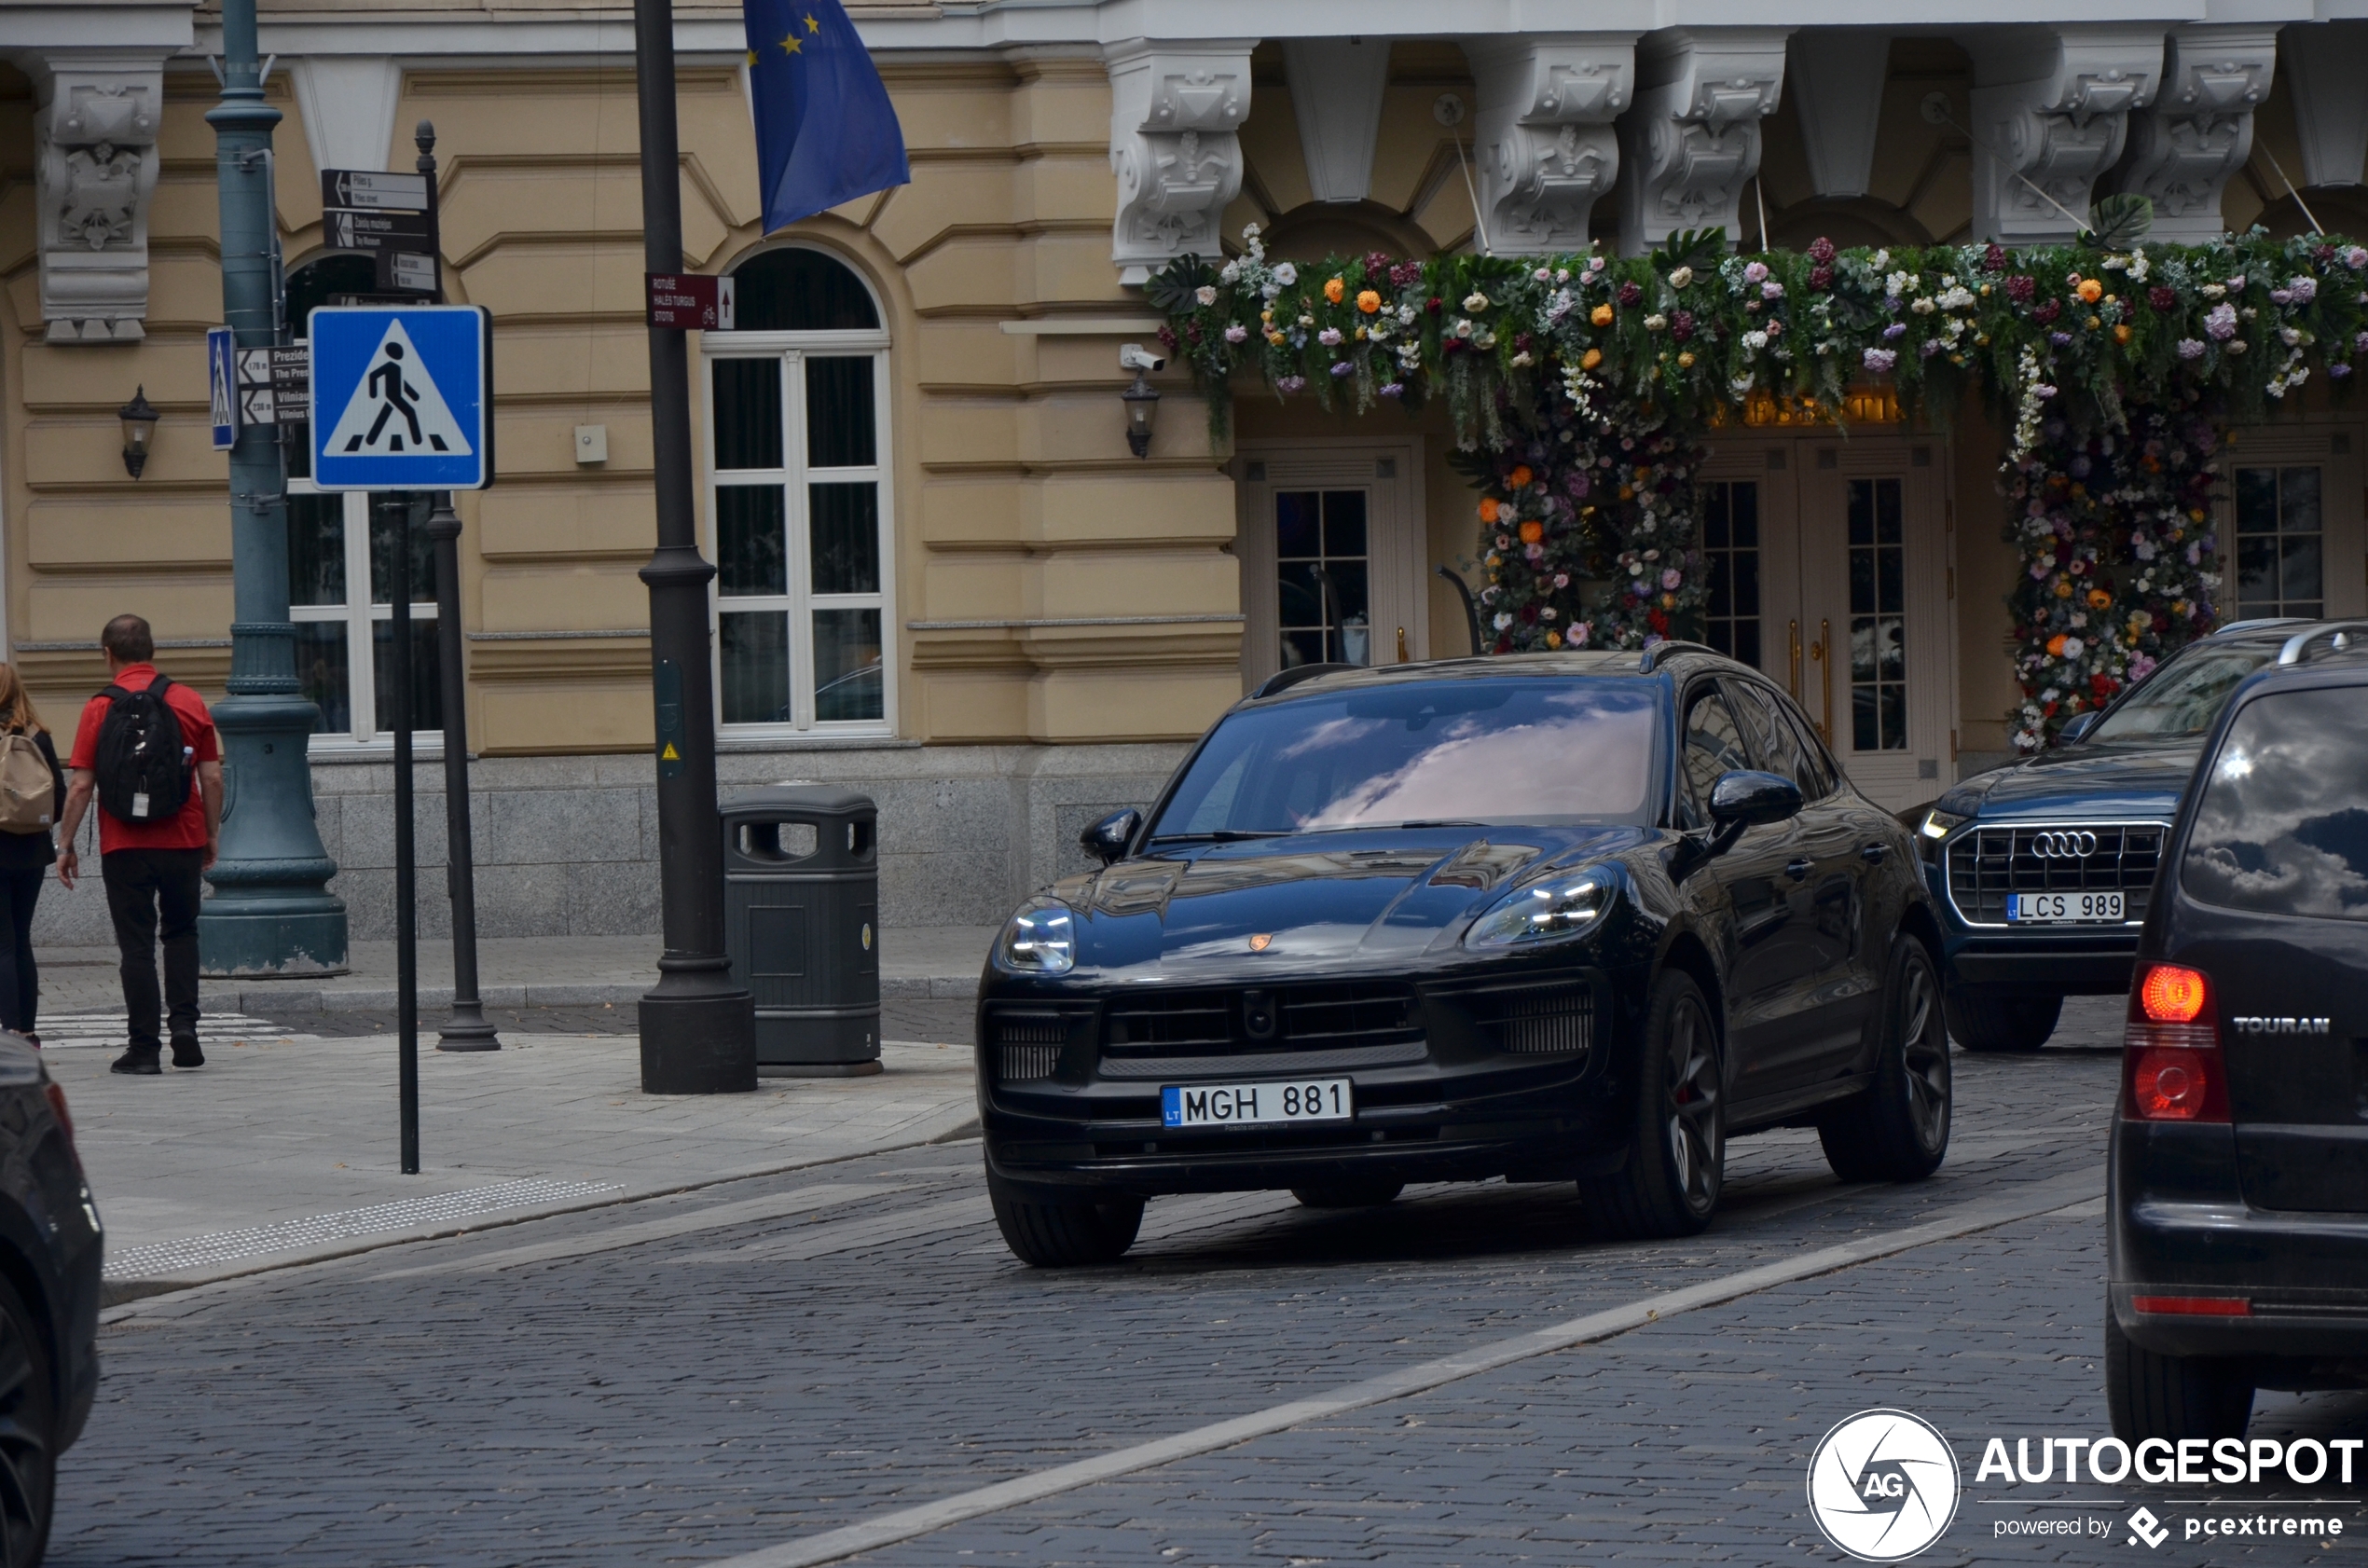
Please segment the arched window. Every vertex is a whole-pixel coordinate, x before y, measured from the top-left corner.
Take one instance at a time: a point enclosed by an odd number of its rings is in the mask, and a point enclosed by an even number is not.
[[[410,509],[411,681],[415,734],[420,741],[440,746],[442,719],[433,546],[425,532],[426,494],[321,493],[310,483],[310,429],[303,425],[282,426],[288,461],[287,532],[290,614],[296,627],[296,658],[301,691],[320,709],[312,746],[392,746],[389,726],[395,700],[391,588],[399,525],[385,503],[398,500]],[[313,308],[383,300],[376,292],[375,263],[367,256],[331,253],[291,270],[286,279],[286,315],[292,338],[304,341]]]
[[[888,337],[869,288],[848,267],[820,251],[792,248],[764,252],[736,268],[736,331],[705,333],[709,515],[719,571],[716,593],[719,711],[724,725],[788,731],[886,732],[893,686],[885,625],[889,601]]]

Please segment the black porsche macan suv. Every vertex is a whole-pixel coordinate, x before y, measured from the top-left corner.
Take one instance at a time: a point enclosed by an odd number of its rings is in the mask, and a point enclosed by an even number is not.
[[[2237,690],[2210,736],[2171,832],[2139,947],[2130,996],[2121,1101],[2111,1149],[2107,1390],[2115,1433],[2125,1440],[2237,1437],[2245,1431],[2254,1389],[2368,1388],[2368,639],[2326,628],[2295,638]]]
[[[1213,726],[1147,815],[1121,812],[1085,834],[1105,868],[1064,880],[1020,908],[997,941],[980,988],[979,1089],[988,1181],[1002,1234],[1017,1256],[1039,1265],[1108,1260],[1132,1245],[1146,1197],[1191,1191],[1289,1189],[1314,1207],[1388,1203],[1410,1179],[1576,1179],[1601,1229],[1614,1235],[1676,1235],[1700,1229],[1718,1202],[1728,1136],[1777,1124],[1818,1126],[1831,1164],[1847,1179],[1917,1179],[1938,1166],[1949,1135],[1950,1076],[1937,981],[1938,926],[1905,827],[1849,787],[1800,712],[1755,671],[1703,649],[1666,644],[1645,653],[1521,655],[1365,669],[1301,668],[1272,680]]]
[[[2123,995],[2168,829],[2204,740],[2232,692],[2297,634],[2334,633],[2350,624],[2279,620],[2235,623],[2185,647],[2109,706],[2074,718],[2051,748],[2031,759],[1968,778],[1911,817],[1941,919],[1949,1026],[1959,1044],[1977,1052],[2036,1052],[2053,1033],[2067,995]]]

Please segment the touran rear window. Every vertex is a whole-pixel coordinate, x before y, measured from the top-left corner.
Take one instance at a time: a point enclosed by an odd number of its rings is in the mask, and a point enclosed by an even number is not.
[[[2368,687],[2347,686],[2266,695],[2249,703],[2236,717],[2206,774],[2181,873],[2185,892],[2198,901],[2234,909],[2368,921]]]

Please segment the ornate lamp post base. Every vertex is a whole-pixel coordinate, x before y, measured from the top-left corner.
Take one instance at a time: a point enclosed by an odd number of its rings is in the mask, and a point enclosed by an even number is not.
[[[323,846],[313,817],[307,743],[317,711],[310,701],[294,694],[246,695],[234,675],[231,694],[213,711],[225,752],[226,799],[222,857],[206,876],[214,888],[198,918],[201,972],[209,976],[266,978],[343,973],[349,962],[346,906],[324,885],[338,870]]]

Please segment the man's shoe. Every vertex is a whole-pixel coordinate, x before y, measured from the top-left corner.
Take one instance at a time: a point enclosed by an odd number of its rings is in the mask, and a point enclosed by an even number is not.
[[[204,1066],[205,1058],[197,1039],[192,1038],[175,1039],[172,1042],[172,1065],[177,1068],[194,1068]]]
[[[42,1046],[41,1038],[35,1033],[26,1032],[20,1037],[35,1050],[40,1050]]]
[[[159,1052],[156,1050],[131,1047],[111,1064],[110,1071],[118,1074],[147,1076],[160,1075]]]

